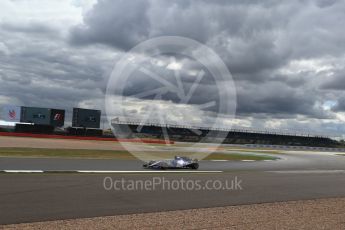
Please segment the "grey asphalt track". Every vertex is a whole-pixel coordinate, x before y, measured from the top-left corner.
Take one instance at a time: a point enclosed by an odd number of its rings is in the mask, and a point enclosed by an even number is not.
[[[231,181],[236,177],[243,182],[241,184],[242,190],[193,190],[189,191],[180,189],[176,191],[159,188],[153,191],[145,190],[125,191],[105,190],[103,186],[104,179],[107,175],[113,180],[152,180],[153,175],[137,175],[115,174],[108,175],[52,174],[0,174],[0,224],[4,224],[87,217],[149,212],[233,205],[320,198],[333,197],[340,197],[345,195],[345,174],[337,172],[331,173],[303,173],[299,174],[291,173],[284,174],[264,172],[253,173],[249,172],[231,172],[233,173],[205,174],[168,175],[164,174],[157,176],[166,180],[200,180],[202,185],[207,180]]]
[[[259,171],[282,170],[345,170],[345,156],[339,156],[334,153],[320,152],[314,152],[316,153],[299,151],[283,154],[272,154],[272,156],[279,157],[281,160],[271,161],[258,161],[254,162],[232,161],[201,161],[199,170],[203,170],[242,171]],[[62,170],[142,170],[142,166],[143,162],[138,160],[125,160],[103,159],[71,159],[49,158],[16,158],[0,157],[0,170],[51,170],[55,171]]]
[[[91,174],[16,174],[0,173],[0,224],[18,223],[60,219],[136,213],[221,206],[269,202],[336,197],[345,197],[345,157],[329,153],[292,152],[287,154],[278,155],[282,159],[277,161],[247,162],[225,162],[201,161],[200,170],[221,170],[226,172],[214,174],[136,174],[132,175],[124,174],[103,174],[99,175]],[[142,161],[110,160],[29,158],[10,158],[0,157],[0,170],[13,170],[18,169],[25,170],[141,170]],[[117,191],[113,190],[108,191],[103,188],[103,179],[109,175],[112,179],[141,180],[150,180],[154,177],[164,178],[168,180],[200,180],[203,185],[208,180],[218,180],[222,181],[231,180],[237,177],[242,181],[242,190],[197,190],[187,191],[180,189],[175,191],[158,188],[154,190]]]

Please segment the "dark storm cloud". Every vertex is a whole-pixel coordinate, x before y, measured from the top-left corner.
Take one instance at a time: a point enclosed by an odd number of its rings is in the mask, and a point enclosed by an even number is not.
[[[102,43],[126,50],[142,41],[154,36],[170,35],[185,36],[207,44],[214,48],[227,63],[232,73],[253,73],[268,69],[275,69],[287,63],[290,58],[306,58],[323,56],[330,52],[341,55],[342,51],[339,47],[345,47],[344,32],[338,18],[344,18],[343,12],[345,6],[339,2],[315,1],[289,1],[277,3],[269,2],[263,3],[259,1],[224,1],[220,2],[200,1],[118,1],[114,5],[114,1],[102,0],[84,17],[84,23],[71,30],[71,39],[74,44],[97,43]]]
[[[77,26],[71,30],[71,41],[75,44],[85,44],[102,43],[123,50],[127,50],[142,41],[152,37],[167,35],[175,35],[189,37],[206,44],[215,50],[225,62],[232,73],[237,84],[242,81],[246,82],[246,91],[240,92],[238,100],[238,114],[274,114],[303,115],[320,118],[327,117],[320,106],[316,106],[321,100],[316,94],[315,85],[308,82],[316,72],[297,72],[288,74],[279,72],[279,69],[289,64],[291,60],[318,58],[329,55],[336,57],[342,56],[345,45],[344,33],[339,22],[339,18],[345,19],[343,12],[345,6],[339,2],[331,1],[291,1],[281,2],[271,1],[267,2],[255,1],[217,1],[213,2],[205,1],[143,1],[133,2],[119,1],[115,5],[113,1],[104,0],[98,2],[92,10],[85,15],[83,24]],[[204,99],[204,95],[213,95],[217,92],[211,87],[204,87],[190,103],[199,103]],[[149,81],[139,80],[136,85],[132,85],[132,95],[137,91],[154,87]],[[176,95],[168,94],[166,100],[178,101]],[[274,82],[279,85],[280,89],[274,88]],[[257,91],[258,86],[263,90]]]

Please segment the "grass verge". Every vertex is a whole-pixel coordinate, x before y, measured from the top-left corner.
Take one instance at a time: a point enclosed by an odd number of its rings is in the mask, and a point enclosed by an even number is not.
[[[0,148],[0,157],[36,157],[59,158],[68,158],[91,159],[107,159],[130,160],[135,160],[136,158],[131,154],[127,151],[123,150],[93,150],[71,149],[55,149],[33,148]],[[255,155],[235,153],[212,153],[204,159],[207,160],[231,160],[235,161],[242,160],[273,160],[278,158],[265,155]],[[150,152],[150,155],[162,156],[163,155],[168,159],[178,154],[174,152]],[[189,156],[193,154],[186,152],[184,153],[180,153],[177,155]],[[140,153],[145,155],[145,152]]]
[[[0,156],[5,157],[41,157],[64,158],[84,158],[89,159],[87,158],[96,159],[120,159],[127,160],[134,159],[136,158],[126,151],[122,150],[112,151],[114,150],[95,150],[73,149],[55,149],[33,148],[0,148]]]
[[[253,160],[257,161],[264,160],[275,160],[279,158],[265,155],[256,155],[244,154],[232,153],[228,154],[218,153],[213,153],[211,154],[204,159],[207,160],[229,160],[233,161],[248,160]]]

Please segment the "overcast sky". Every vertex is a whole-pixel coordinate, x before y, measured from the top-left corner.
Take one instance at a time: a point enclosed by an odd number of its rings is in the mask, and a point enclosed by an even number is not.
[[[0,8],[0,105],[9,104],[70,109],[77,106],[104,110],[104,96],[110,74],[116,63],[126,52],[139,43],[148,39],[166,35],[181,36],[193,39],[213,49],[222,59],[231,73],[235,83],[237,95],[237,106],[236,119],[229,120],[226,114],[217,114],[217,105],[213,108],[200,108],[199,104],[206,103],[210,98],[216,100],[219,96],[214,88],[214,84],[206,71],[205,77],[188,105],[176,103],[176,95],[169,93],[155,103],[155,108],[165,114],[175,114],[170,118],[176,122],[196,119],[207,124],[212,122],[212,117],[221,116],[224,124],[257,129],[295,130],[337,136],[345,135],[345,32],[344,28],[345,16],[345,2],[332,0],[304,1],[252,1],[246,0],[192,1],[184,0],[176,1],[80,0],[1,0]],[[155,70],[167,79],[179,65],[185,86],[194,81],[197,64],[184,57],[176,57],[176,63],[168,58],[160,57],[162,61]],[[151,90],[155,85],[143,74],[139,73],[130,79],[126,94],[135,95],[145,90]],[[138,117],[144,114],[151,98],[138,99],[128,102],[126,110],[129,116]]]

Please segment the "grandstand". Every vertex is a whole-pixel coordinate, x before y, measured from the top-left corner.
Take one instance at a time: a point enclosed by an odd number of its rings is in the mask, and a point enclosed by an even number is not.
[[[167,134],[169,139],[174,141],[197,142],[221,142],[229,144],[248,144],[271,145],[287,145],[300,146],[323,147],[335,147],[339,145],[337,141],[325,136],[293,133],[274,131],[261,131],[238,129],[212,129],[204,127],[184,126],[154,123],[146,123],[144,124],[138,121],[122,121],[118,119],[113,119],[112,125],[117,133],[117,136],[125,136],[128,138],[141,137],[164,139]],[[223,138],[219,139],[218,137],[224,137],[224,141]]]

